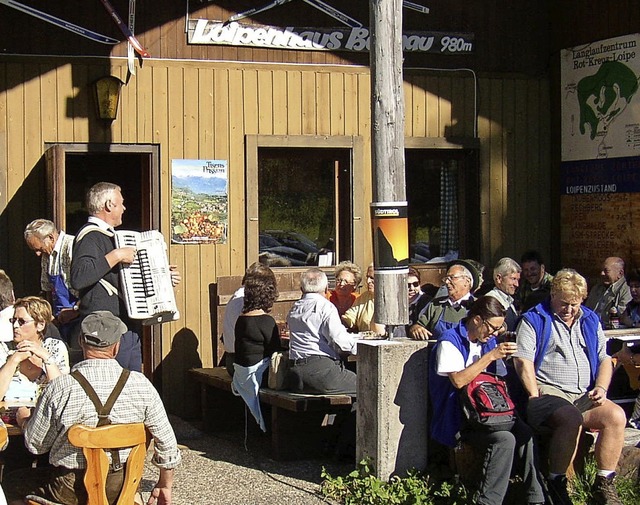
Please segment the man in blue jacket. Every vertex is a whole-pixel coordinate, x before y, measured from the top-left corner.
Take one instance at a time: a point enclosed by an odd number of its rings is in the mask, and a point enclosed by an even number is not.
[[[607,399],[607,393],[613,370],[610,357],[606,353],[606,340],[598,316],[591,310],[581,305],[587,294],[587,281],[573,269],[558,271],[551,285],[551,298],[525,313],[517,331],[516,368],[529,397],[527,410],[528,422],[534,429],[551,432],[549,471],[549,489],[556,503],[571,504],[566,487],[566,472],[574,456],[581,429],[597,429],[599,433],[595,449],[597,468],[594,496],[596,503],[621,504],[614,485],[615,470],[624,442],[625,413],[619,406]]]

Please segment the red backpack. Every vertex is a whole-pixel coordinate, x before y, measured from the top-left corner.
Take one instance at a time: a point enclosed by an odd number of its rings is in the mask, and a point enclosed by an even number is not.
[[[460,401],[464,416],[471,427],[489,431],[508,431],[513,427],[516,417],[515,406],[509,395],[506,383],[502,378],[492,373],[482,372],[467,385],[460,389]]]

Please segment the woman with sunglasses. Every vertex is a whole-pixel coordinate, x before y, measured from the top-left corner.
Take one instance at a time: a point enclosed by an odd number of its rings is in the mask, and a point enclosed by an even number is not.
[[[519,475],[523,482],[523,494],[521,503],[542,504],[545,500],[534,464],[532,432],[524,422],[518,419],[510,431],[483,431],[465,423],[458,397],[458,390],[464,387],[485,370],[500,375],[506,372],[503,360],[517,351],[517,345],[513,342],[497,342],[495,336],[504,331],[505,309],[496,298],[485,296],[474,302],[465,318],[456,326],[442,333],[431,354],[429,370],[429,387],[432,404],[431,435],[434,440],[445,446],[452,448],[456,446],[459,439],[473,447],[483,457],[482,474],[479,479],[479,494],[478,503],[485,505],[500,505],[504,500],[512,472]]]
[[[50,304],[45,300],[39,297],[32,296],[19,299],[14,303],[14,315],[10,320],[13,327],[13,341],[6,343],[0,342],[0,398],[36,398],[38,386],[46,383],[64,373],[69,373],[69,359],[66,345],[61,340],[44,337],[45,329],[52,319],[52,310]]]

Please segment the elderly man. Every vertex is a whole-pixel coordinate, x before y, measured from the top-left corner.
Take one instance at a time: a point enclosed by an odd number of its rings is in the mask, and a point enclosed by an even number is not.
[[[82,318],[95,310],[107,310],[120,317],[125,317],[127,313],[123,300],[120,282],[120,266],[130,264],[134,261],[136,250],[132,247],[114,248],[114,228],[122,225],[122,217],[126,209],[120,187],[113,183],[100,182],[90,188],[86,197],[86,206],[90,215],[87,222],[78,232],[74,243],[71,267],[71,285],[79,292],[81,299],[79,311]],[[123,367],[135,371],[142,371],[142,357],[139,322],[126,321],[129,330],[122,336],[119,354],[116,358]],[[172,265],[172,282],[175,286],[181,277]]]
[[[542,256],[536,251],[526,251],[522,256],[520,264],[522,268],[520,285],[516,295],[517,307],[521,313],[525,312],[536,305],[541,302],[549,296],[551,283],[553,276],[547,272]]]
[[[53,222],[45,219],[36,219],[27,225],[24,231],[24,239],[31,250],[41,258],[41,288],[51,303],[61,336],[65,339],[68,344],[75,344],[73,339],[78,326],[75,321],[79,314],[77,305],[78,293],[70,287],[70,274],[74,236],[58,230]]]
[[[613,481],[615,470],[624,442],[625,413],[619,406],[607,399],[607,393],[613,370],[610,357],[606,354],[606,339],[597,316],[592,310],[580,306],[587,294],[587,281],[574,270],[566,269],[558,272],[552,282],[550,299],[543,302],[524,314],[517,332],[516,368],[529,397],[526,416],[533,429],[551,431],[549,458],[549,489],[555,503],[571,504],[566,488],[566,472],[575,453],[581,429],[595,429],[599,433],[595,448],[597,470],[594,497],[597,503],[620,504]]]
[[[287,317],[290,334],[289,356],[292,367],[289,372],[288,381],[291,391],[322,394],[356,394],[356,374],[345,368],[342,358],[343,354],[356,354],[358,334],[348,333],[342,323],[337,309],[326,297],[328,281],[324,272],[317,268],[312,268],[301,274],[300,283],[302,298],[294,303]]]
[[[505,323],[507,330],[514,332],[518,321],[518,314],[514,304],[514,296],[519,285],[521,266],[511,258],[505,257],[500,259],[494,268],[493,277],[495,287],[485,294],[498,299],[502,305],[506,312]]]
[[[607,257],[603,263],[601,273],[601,282],[593,286],[585,303],[585,305],[595,311],[603,325],[607,327],[609,323],[610,310],[615,307],[619,316],[625,311],[627,305],[632,299],[629,287],[625,278],[625,264],[623,259],[618,257]]]
[[[416,340],[427,340],[431,338],[436,339],[447,330],[453,327],[465,317],[469,306],[475,299],[471,293],[478,285],[478,273],[466,260],[456,260],[450,264],[443,282],[446,287],[448,295],[437,297],[429,302],[420,316],[417,323],[410,326],[407,335]]]
[[[122,334],[128,330],[121,320],[106,310],[89,314],[82,322],[80,342],[85,359],[74,367],[71,374],[63,375],[52,381],[44,391],[32,415],[28,409],[22,408],[18,411],[17,422],[23,430],[26,447],[35,454],[49,453],[49,461],[54,466],[14,472],[7,476],[3,484],[13,503],[22,503],[21,498],[28,494],[33,494],[54,502],[69,505],[83,505],[87,500],[83,480],[86,463],[82,450],[71,445],[67,438],[67,430],[76,423],[95,427],[99,420],[97,409],[102,407],[119,384],[122,388],[108,415],[112,424],[144,423],[154,439],[154,456],[152,461],[160,470],[160,477],[151,494],[147,505],[170,504],[174,469],[182,460],[175,436],[160,398],[152,384],[141,373],[125,371],[115,360]],[[116,452],[120,463],[112,462],[107,482],[108,494],[112,503],[122,486],[128,450],[122,449]],[[91,389],[97,396],[97,402],[90,397]]]

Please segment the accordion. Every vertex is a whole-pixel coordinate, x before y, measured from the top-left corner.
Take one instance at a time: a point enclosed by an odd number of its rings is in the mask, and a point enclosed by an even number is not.
[[[115,231],[115,244],[117,248],[124,247],[134,247],[137,251],[134,262],[129,265],[122,265],[120,272],[123,296],[128,314],[131,319],[142,320],[142,324],[148,325],[178,320],[179,314],[176,304],[171,278],[168,260],[166,243],[161,233],[155,230],[145,232],[121,231]]]

